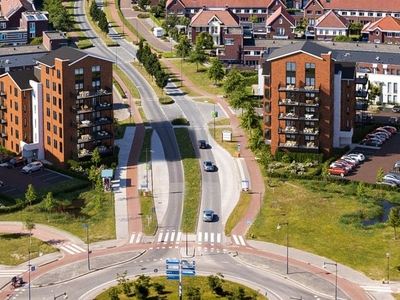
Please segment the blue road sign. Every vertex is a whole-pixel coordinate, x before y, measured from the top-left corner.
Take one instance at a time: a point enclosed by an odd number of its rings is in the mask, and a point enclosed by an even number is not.
[[[182,271],[182,275],[185,276],[192,276],[196,275],[196,272],[191,270],[190,271],[188,270],[184,270],[186,271]]]
[[[166,278],[168,280],[179,280],[179,275],[167,275]]]
[[[175,270],[179,270],[179,265],[166,265],[166,269]]]
[[[179,270],[166,270],[166,274],[169,275],[179,275]]]
[[[167,265],[178,265],[180,264],[180,260],[174,259],[167,259],[166,262]]]
[[[195,269],[195,261],[186,261],[186,263],[182,263],[181,268],[182,269],[196,270]]]

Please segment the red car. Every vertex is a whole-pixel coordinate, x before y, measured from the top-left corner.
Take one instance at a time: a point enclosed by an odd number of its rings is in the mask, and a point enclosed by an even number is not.
[[[397,129],[395,127],[391,126],[384,126],[379,128],[382,128],[388,131],[392,134],[396,134],[397,133]]]
[[[328,172],[332,175],[341,175],[339,176],[343,177],[348,174],[348,172],[345,168],[341,167],[330,167],[329,169],[328,167]]]

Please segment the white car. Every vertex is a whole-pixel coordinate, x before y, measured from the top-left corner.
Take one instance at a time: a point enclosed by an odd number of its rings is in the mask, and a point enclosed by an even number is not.
[[[348,161],[357,165],[358,164],[361,162],[357,159],[358,158],[352,157],[346,155],[344,156],[343,156],[340,158],[346,161]]]
[[[391,173],[387,174],[383,177],[383,180],[389,180],[394,182],[398,185],[400,185],[400,177],[393,174],[389,174]]]
[[[348,165],[344,164],[346,163],[336,162],[334,162],[330,164],[330,168],[341,167],[348,171],[349,172],[353,169]]]
[[[357,158],[359,161],[363,161],[365,160],[365,156],[361,153],[351,153],[346,156],[353,157]]]
[[[22,173],[29,174],[33,172],[38,171],[43,169],[43,165],[40,161],[37,161],[30,163],[22,168]]]

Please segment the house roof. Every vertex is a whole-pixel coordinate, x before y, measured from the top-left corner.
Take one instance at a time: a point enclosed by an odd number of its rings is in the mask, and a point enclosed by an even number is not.
[[[362,30],[364,32],[373,31],[377,29],[384,32],[389,31],[393,32],[395,31],[400,32],[400,19],[395,18],[389,15],[385,17],[378,20],[374,22],[371,22],[365,25]]]
[[[314,56],[318,58],[321,58],[321,54],[331,52],[331,50],[325,47],[318,44],[307,41],[301,41],[303,42],[298,42],[294,43],[294,42],[288,45],[275,50],[268,56],[267,61],[271,61],[283,57],[297,53],[306,53],[310,55]]]
[[[340,28],[347,29],[349,21],[347,20],[343,17],[334,12],[334,11],[330,10],[322,16],[316,20],[315,28]]]
[[[348,10],[371,11],[390,12],[400,11],[400,7],[398,1],[388,0],[371,1],[359,0],[330,0],[329,2],[324,0],[323,5],[324,9],[328,9],[341,10],[343,11]]]
[[[274,6],[276,1],[277,0],[270,0],[270,2],[267,6],[267,8],[270,8]],[[278,0],[282,7],[286,7],[286,5],[280,0]]]
[[[266,5],[265,1],[255,0],[231,0],[224,2],[220,0],[168,0],[166,6],[166,7],[170,7],[170,5],[176,1],[181,3],[185,7],[224,7],[227,5],[232,8],[261,8],[266,9]]]
[[[24,7],[26,11],[27,10],[30,11],[34,11],[35,9],[33,2],[34,1],[31,2],[27,0],[0,0],[1,14],[7,17],[8,18],[21,8]]]
[[[10,76],[11,78],[20,89],[21,90],[28,90],[32,89],[32,88],[29,83],[30,80],[39,81],[34,74],[34,69],[29,69],[31,70],[25,70],[13,71],[3,74],[6,76]]]
[[[268,18],[266,22],[266,26],[270,26],[276,19],[282,16],[283,17],[293,26],[294,26],[295,22],[294,18],[289,14],[285,8],[281,6],[270,16]]]
[[[203,26],[208,24],[213,18],[217,18],[220,22],[222,24],[228,26],[238,26],[239,24],[239,19],[237,15],[233,14],[231,10],[229,9],[202,9],[192,18],[191,22],[191,26]]]
[[[37,63],[43,64],[50,67],[54,67],[56,58],[57,59],[63,60],[67,60],[70,61],[70,65],[74,64],[74,63],[83,59],[86,57],[96,57],[95,55],[89,54],[80,50],[73,48],[65,46],[52,51],[45,55],[37,59]],[[112,60],[104,59],[106,58],[97,57],[97,58],[110,61]]]

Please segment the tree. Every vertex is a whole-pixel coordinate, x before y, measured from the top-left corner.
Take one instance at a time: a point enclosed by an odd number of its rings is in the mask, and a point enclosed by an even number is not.
[[[30,244],[32,244],[32,239],[31,241],[32,234],[32,230],[35,229],[35,224],[30,217],[27,217],[24,223],[25,228],[29,231],[30,240]]]
[[[252,106],[250,102],[247,102],[249,106],[245,109],[245,112],[241,115],[240,120],[241,118],[240,126],[245,130],[249,132],[250,136],[252,136],[253,130],[255,128],[259,127],[259,118]]]
[[[100,172],[98,168],[97,168],[93,165],[87,170],[88,175],[88,179],[92,182],[92,187],[96,188],[96,185],[99,179],[101,180],[100,176]]]
[[[192,48],[190,41],[187,36],[181,36],[179,40],[179,42],[175,47],[177,55],[181,57],[181,58],[185,58],[188,57]]]
[[[196,43],[195,41],[196,46],[196,50],[197,48],[204,49],[209,49],[213,48],[214,43],[211,35],[207,32],[200,32],[198,36],[196,38]]]
[[[150,282],[150,276],[140,275],[134,283],[135,296],[140,300],[146,300],[149,294]]]
[[[224,72],[223,66],[221,61],[215,58],[211,60],[211,65],[209,69],[207,71],[207,75],[209,79],[213,80],[215,84],[216,84],[223,79],[225,75],[225,70]]]
[[[95,164],[95,165],[97,169],[98,163],[99,163],[101,158],[100,155],[98,148],[95,148],[92,153],[91,162]]]
[[[30,205],[31,207],[32,201],[36,200],[36,192],[32,184],[29,184],[28,187],[27,192],[26,190],[25,197],[26,203],[30,202],[29,203],[29,207]]]
[[[211,290],[215,293],[219,295],[221,294],[223,290],[221,280],[218,276],[212,275],[211,275],[207,277],[208,283]]]
[[[101,10],[99,14],[99,18],[98,25],[100,29],[103,33],[108,34],[109,30],[108,23],[105,12]]]
[[[43,3],[43,9],[49,13],[49,22],[53,27],[54,29],[64,31],[69,31],[69,30],[72,26],[72,21],[70,15],[69,15],[67,7],[63,6],[62,4],[62,0],[45,0]]]
[[[229,103],[230,106],[235,109],[242,109],[242,112],[246,105],[246,104],[248,97],[247,93],[246,93],[244,85],[238,85],[236,89],[231,93],[231,95]]]
[[[246,294],[244,288],[239,286],[233,294],[232,296],[232,300],[242,300],[246,299]]]
[[[161,70],[155,74],[156,81],[156,85],[163,91],[163,90],[166,86],[168,84],[169,76],[167,73],[162,70]]]
[[[257,15],[252,15],[250,18],[250,22],[253,23],[258,23],[259,21],[259,19]]]
[[[149,0],[138,0],[137,2],[137,6],[142,10],[144,10],[146,6],[148,6],[149,5],[151,1]]]
[[[161,284],[157,282],[154,282],[156,283],[152,283],[154,284],[152,285],[154,289],[159,295],[164,293],[165,289],[165,285]]]
[[[111,300],[120,300],[119,295],[118,289],[116,287],[112,287],[109,291],[109,294],[108,292],[110,299]]]
[[[236,68],[234,68],[229,71],[223,83],[222,87],[225,93],[228,97],[237,89],[240,88],[242,89],[244,85],[244,78]]]
[[[368,100],[376,100],[376,97],[380,97],[382,94],[382,86],[377,84],[372,83],[370,82],[368,97]]]
[[[188,300],[201,300],[201,292],[199,287],[197,287],[189,286],[186,290],[186,296]]]
[[[393,227],[394,231],[394,237],[395,241],[397,239],[396,232],[397,227],[399,227],[400,225],[400,207],[396,206],[391,208],[388,218],[388,222],[391,227]]]
[[[361,181],[360,181],[357,186],[357,188],[356,195],[360,197],[363,197],[365,194],[365,183]]]
[[[376,182],[382,182],[383,180],[383,178],[385,174],[384,170],[381,166],[381,168],[379,168],[376,178]]]
[[[361,33],[361,29],[362,31],[363,25],[359,22],[351,22],[349,25],[349,33],[353,35],[360,35]]]
[[[56,206],[56,201],[55,203],[54,198],[52,192],[48,192],[44,200],[44,204],[45,208],[49,215],[48,216],[48,220],[49,222],[49,217]]]
[[[301,34],[302,36],[306,31],[306,29],[308,25],[308,20],[305,18],[301,18],[299,22],[298,21],[295,29],[295,31]]]
[[[188,61],[196,64],[196,72],[198,72],[199,66],[199,64],[203,64],[208,61],[209,61],[209,57],[205,52],[203,48],[199,48],[196,46],[195,50],[191,51],[189,57]]]

